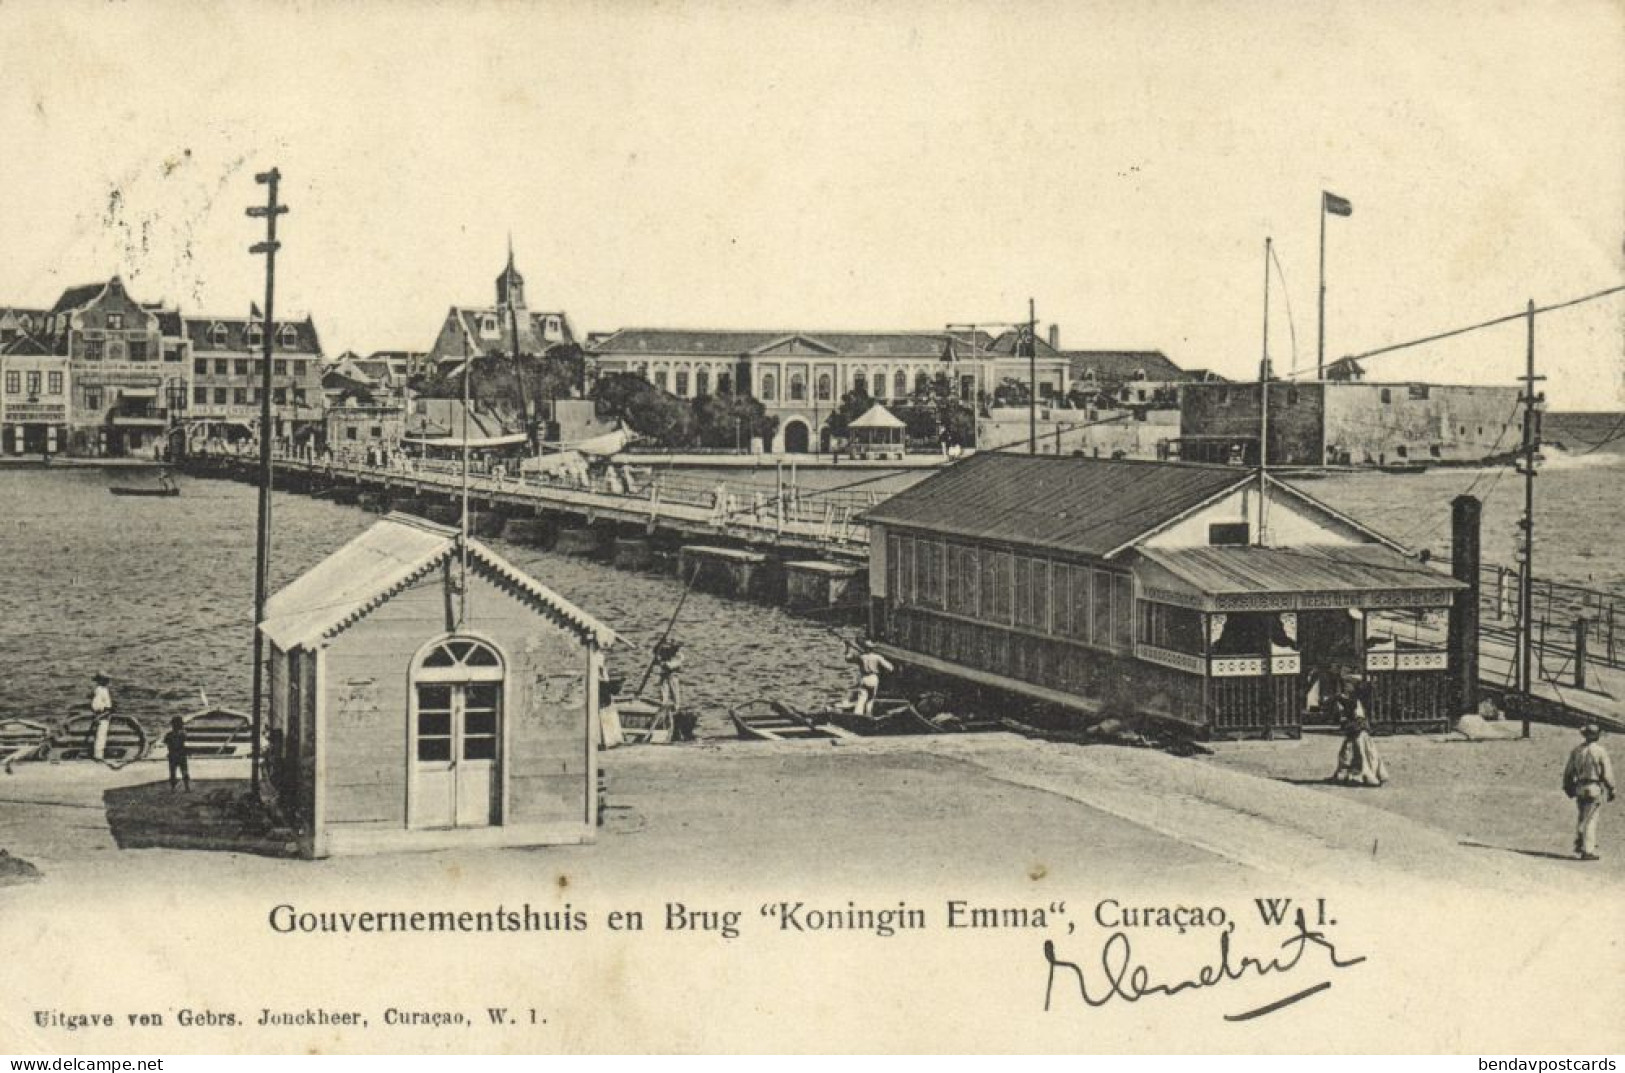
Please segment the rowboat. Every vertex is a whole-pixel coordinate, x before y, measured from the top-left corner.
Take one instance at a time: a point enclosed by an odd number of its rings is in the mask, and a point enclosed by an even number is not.
[[[952,727],[938,725],[920,713],[913,703],[903,698],[878,698],[869,703],[867,712],[857,711],[858,695],[856,690],[844,703],[812,716],[814,724],[829,723],[862,736],[876,736],[918,733],[937,733]]]
[[[0,720],[0,763],[8,768],[12,762],[33,759],[46,747],[50,739],[50,728],[44,723],[20,719]]]
[[[37,755],[39,759],[57,759],[64,760],[92,758],[96,720],[93,715],[86,714],[70,718],[53,729],[48,743]],[[124,715],[114,714],[108,718],[108,734],[101,759],[110,761],[132,762],[147,757],[152,742],[144,728],[135,719]]]
[[[857,737],[853,732],[833,723],[818,723],[812,718],[777,700],[757,699],[736,707],[729,712],[730,717],[741,739],[773,741],[848,738]]]
[[[634,699],[615,701],[614,708],[618,715],[623,744],[668,744],[672,741],[673,729],[672,720],[664,717],[658,705],[648,702]]]
[[[252,721],[249,715],[231,709],[212,707],[183,718],[183,725],[186,734],[188,758],[221,758],[246,757],[252,755],[253,739]],[[145,758],[155,760],[168,758],[167,745],[161,738],[153,743]]]
[[[153,488],[124,486],[112,486],[108,489],[112,495],[119,496],[162,497],[174,497],[180,495],[179,487],[169,486]]]

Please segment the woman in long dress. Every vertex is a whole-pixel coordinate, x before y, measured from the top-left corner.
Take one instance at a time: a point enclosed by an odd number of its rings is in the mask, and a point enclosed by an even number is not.
[[[1351,785],[1382,786],[1387,778],[1386,766],[1376,750],[1366,717],[1363,713],[1351,713],[1343,723],[1345,738],[1340,748],[1337,769],[1333,776],[1333,781]]]

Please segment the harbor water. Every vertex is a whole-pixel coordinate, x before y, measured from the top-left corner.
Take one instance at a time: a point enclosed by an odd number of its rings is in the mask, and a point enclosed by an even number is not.
[[[257,490],[233,481],[178,478],[183,495],[173,499],[113,497],[108,484],[154,485],[153,469],[60,468],[0,469],[0,718],[22,717],[49,722],[87,710],[94,672],[109,673],[118,709],[150,725],[200,709],[200,690],[214,703],[247,711],[251,699],[253,566]],[[726,708],[767,694],[809,706],[836,700],[851,682],[842,642],[826,617],[798,617],[778,608],[733,600],[694,590],[684,604],[672,635],[685,643],[684,703],[704,711],[701,732],[729,733]],[[499,553],[617,630],[625,641],[609,652],[609,671],[634,689],[649,663],[651,646],[676,610],[683,586],[671,575],[625,572],[603,564],[492,540]],[[273,499],[272,593],[378,520],[376,515],[309,496],[275,493]]]
[[[109,484],[153,484],[155,470],[56,467],[0,469],[0,716],[54,720],[86,710],[94,672],[111,674],[119,709],[150,723],[198,710],[204,692],[212,703],[247,710],[251,692],[251,631],[256,490],[236,482],[180,478],[184,494],[174,499],[113,497]],[[808,708],[833,700],[850,684],[840,637],[828,620],[694,591],[683,607],[674,635],[686,643],[685,701],[703,712],[701,732],[726,733],[726,708],[765,694]],[[1589,452],[1583,442],[1550,452],[1537,484],[1537,575],[1625,594],[1625,563],[1618,537],[1625,529],[1625,440]],[[1449,552],[1449,500],[1466,491],[1485,498],[1485,560],[1510,564],[1523,493],[1522,478],[1504,468],[1440,469],[1414,475],[1340,474],[1301,483],[1304,490],[1410,546]],[[673,576],[622,571],[600,563],[494,542],[501,553],[617,630],[628,641],[610,654],[610,670],[634,687],[649,663],[649,649],[678,604],[683,588]],[[315,497],[274,494],[273,593],[371,524],[377,516]],[[803,489],[836,488],[857,480],[891,492],[925,475],[910,473],[875,482],[876,471],[804,470]],[[695,480],[738,480],[740,472],[694,472]]]

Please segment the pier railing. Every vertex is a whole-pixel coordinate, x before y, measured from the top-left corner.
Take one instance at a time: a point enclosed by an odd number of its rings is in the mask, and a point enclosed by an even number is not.
[[[591,512],[606,510],[657,524],[661,522],[768,543],[781,542],[784,538],[856,552],[867,546],[868,528],[857,519],[861,511],[885,498],[878,493],[808,489],[791,485],[775,488],[747,481],[706,481],[619,465],[595,471],[582,467],[569,471],[518,473],[512,462],[469,460],[470,490],[479,496],[534,502],[535,506]],[[415,458],[399,453],[372,456],[352,449],[319,454],[308,450],[274,448],[273,461],[279,468],[351,480],[421,486],[442,493],[454,492],[461,484],[462,465],[459,461]],[[254,464],[251,452],[216,445],[192,452],[196,455]]]

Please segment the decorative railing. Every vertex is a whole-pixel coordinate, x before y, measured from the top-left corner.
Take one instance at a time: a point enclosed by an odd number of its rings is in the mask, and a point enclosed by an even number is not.
[[[1138,659],[1192,674],[1201,675],[1205,670],[1205,659],[1200,655],[1180,652],[1146,644],[1140,644],[1135,646],[1135,655]]]
[[[1252,677],[1263,676],[1266,672],[1266,657],[1221,657],[1210,660],[1211,677],[1217,678],[1228,677]]]
[[[1405,650],[1387,649],[1367,651],[1365,665],[1367,671],[1413,672],[1446,670],[1448,666],[1448,653],[1441,650]]]

